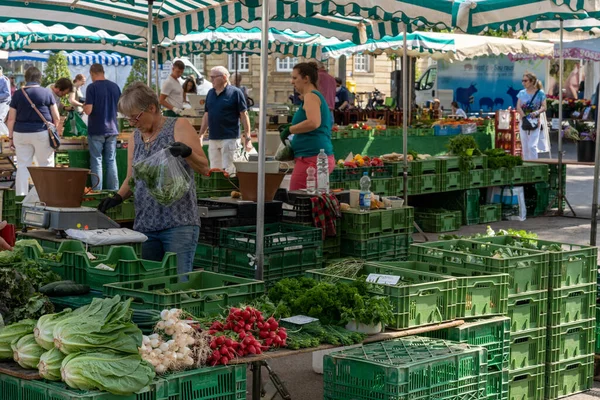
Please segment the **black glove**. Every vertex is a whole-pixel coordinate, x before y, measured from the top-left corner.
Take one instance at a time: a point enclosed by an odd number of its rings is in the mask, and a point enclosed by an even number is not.
[[[109,197],[102,200],[101,201],[97,208],[100,212],[105,213],[106,213],[107,210],[117,206],[124,202],[122,196],[117,193],[112,197]]]
[[[175,157],[181,156],[182,158],[186,158],[190,156],[192,154],[192,150],[190,147],[183,143],[179,142],[174,142],[169,148],[170,153]]]

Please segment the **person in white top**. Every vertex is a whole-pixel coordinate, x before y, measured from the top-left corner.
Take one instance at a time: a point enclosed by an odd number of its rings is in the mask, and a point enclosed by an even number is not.
[[[453,101],[451,104],[452,108],[452,115],[461,118],[467,118],[467,115],[464,110],[462,110],[457,102]]]
[[[170,117],[177,117],[183,112],[184,94],[182,86],[179,81],[179,79],[183,74],[185,68],[185,64],[179,60],[173,63],[172,72],[167,79],[162,85],[159,100],[160,104],[165,108],[164,115]]]

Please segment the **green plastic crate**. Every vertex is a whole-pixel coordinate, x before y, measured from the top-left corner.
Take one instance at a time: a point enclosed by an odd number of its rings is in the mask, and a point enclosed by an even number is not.
[[[516,166],[508,170],[508,179],[507,183],[515,185],[524,183],[528,182],[528,168],[523,166]]]
[[[320,228],[308,227],[299,225],[279,223],[277,224],[266,224],[264,227],[264,241],[263,243],[264,255],[272,252],[277,252],[291,248],[320,247],[322,239],[322,231]],[[254,254],[256,253],[256,226],[247,226],[243,227],[234,227],[225,229],[221,229],[220,246],[223,247],[242,250]]]
[[[414,267],[415,263],[405,262],[393,267],[376,263],[366,263],[358,275],[382,274],[398,276],[400,285],[393,286],[389,285],[378,285],[379,289],[371,291],[372,294],[388,296],[393,305],[393,311],[395,315],[395,323],[387,327],[394,329],[403,329],[411,327],[453,320],[456,316],[456,292],[457,282],[454,278],[423,272],[416,272]],[[353,282],[355,279],[329,275],[325,269],[307,271],[305,276],[318,280],[332,280],[344,282]]]
[[[223,399],[240,400],[246,398],[246,368],[245,364],[228,366],[208,367],[179,372],[165,375],[155,378],[151,384],[137,393],[129,396],[114,395],[107,392],[95,391],[81,391],[72,389],[62,382],[51,382],[39,380],[25,380],[6,375],[0,373],[0,398],[4,400],[208,400]]]
[[[487,316],[502,315],[506,315],[508,308],[508,274],[489,274],[464,268],[443,266],[435,264],[414,262],[410,264],[412,269],[423,272],[427,272],[445,276],[449,276],[457,280],[457,318],[477,318]],[[396,266],[400,266],[404,263],[385,262],[379,264],[392,267]]]
[[[486,177],[486,182],[485,186],[502,186],[508,183],[508,169],[504,168],[497,169],[485,169]]]
[[[323,254],[320,246],[311,248],[301,248],[271,252],[264,255],[263,274],[263,279],[268,286],[274,284],[281,279],[302,276],[305,271],[316,268],[321,266],[323,261]],[[219,254],[219,272],[230,275],[253,279],[256,273],[255,255],[244,251],[221,247]]]
[[[481,194],[479,189],[468,189],[463,191],[458,191],[449,194],[444,198],[445,208],[453,210],[460,210],[462,213],[462,224],[467,225],[473,225],[479,223],[480,215],[480,211],[479,207]]]
[[[247,302],[263,294],[265,289],[264,282],[205,271],[198,271],[185,274],[126,282],[122,282],[105,285],[103,291],[105,295],[112,297],[118,294],[125,298],[133,297],[132,307],[136,308],[162,310],[173,308],[180,308],[195,315],[220,313],[223,309]],[[156,290],[169,289],[170,293],[157,293]],[[181,279],[188,278],[187,282]]]
[[[550,185],[546,182],[539,182],[534,184],[532,190],[525,186],[525,195],[527,211],[528,215],[533,215],[534,217],[544,215],[547,211],[549,207],[550,197]]]
[[[461,190],[465,188],[465,181],[461,172],[447,172],[439,175],[440,185],[440,191],[445,192],[453,191],[457,190]]]
[[[55,307],[55,311],[58,312],[63,310],[66,308],[70,308],[73,310],[80,307],[90,304],[94,298],[100,298],[104,297],[102,291],[91,291],[87,294],[83,295],[72,296],[54,297],[49,297],[51,301]]]
[[[509,372],[509,394],[508,399],[513,400],[544,400],[545,378],[545,365],[541,365],[530,368]]]
[[[419,194],[419,184],[418,177],[407,176],[407,195],[414,195]],[[396,195],[400,196],[404,196],[404,177],[401,176],[394,179],[396,180],[395,185]]]
[[[569,323],[579,322],[588,319],[595,318],[596,292],[597,288],[595,283],[555,290],[549,291],[549,309],[548,324],[554,326]]]
[[[417,210],[415,213],[415,220],[420,227],[425,232],[432,232],[437,233],[457,231],[460,227],[462,222],[462,211],[443,210],[425,209],[421,211]]]
[[[487,395],[486,400],[508,400],[509,384],[509,370],[504,370],[490,373],[488,369],[487,381],[486,379]]]
[[[208,271],[218,272],[219,260],[219,247],[204,243],[197,243],[193,263],[194,268],[201,268]]]
[[[476,346],[481,346],[487,350],[487,362],[489,374],[493,371],[501,372],[508,371],[509,361],[510,337],[510,318],[502,316],[497,316],[489,318],[473,320],[462,325],[454,327],[422,333],[419,336],[431,337],[461,343],[465,343]],[[506,377],[506,384],[508,377]]]
[[[439,169],[440,167],[440,173],[445,173],[449,172],[458,171],[459,169],[459,158],[454,156],[441,156],[436,159],[440,160],[440,164]]]
[[[424,160],[414,160],[408,163],[409,167],[408,172],[411,175],[416,176],[426,174],[437,174],[439,171],[441,162],[440,160],[432,157]]]
[[[548,327],[547,346],[547,362],[552,363],[558,362],[595,353],[596,319],[590,319],[585,321],[569,324]]]
[[[440,186],[439,175],[435,174],[430,174],[426,175],[423,175],[412,177],[412,182],[413,186],[414,194],[420,194],[435,193],[440,191]]]
[[[379,179],[371,179],[371,185],[370,190],[375,194],[382,196],[388,196],[396,194],[396,189],[395,185],[397,180],[392,178],[383,178]]]
[[[86,254],[75,254],[75,281],[89,285],[92,290],[102,290],[105,284],[121,282],[134,281],[151,278],[158,278],[177,274],[177,257],[175,253],[165,253],[162,261],[152,261],[139,259],[132,248],[127,246],[115,246],[109,251],[108,255],[100,257],[94,260],[90,260]],[[114,271],[96,268],[102,264],[114,267]]]
[[[578,245],[538,239],[527,239],[518,237],[504,236],[497,236],[495,237],[472,239],[478,241],[510,246],[521,245],[535,246],[538,250],[547,252],[549,255],[549,289],[560,289],[597,282],[597,258],[598,248],[594,246]],[[561,251],[553,251],[549,250],[548,246],[560,246]]]
[[[341,242],[340,249],[340,254],[343,256],[355,257],[366,260],[376,261],[380,260],[385,261],[392,261],[405,260],[408,256],[408,249],[412,240],[412,233],[398,233],[395,234],[380,236],[365,240],[353,240],[344,238]]]
[[[234,190],[239,187],[239,183],[237,177],[226,177],[224,172],[213,171],[208,175],[202,175],[195,172],[195,181],[197,190],[203,191]]]
[[[504,246],[468,240],[457,239],[436,242],[412,244],[409,251],[411,260],[435,263],[444,265],[464,267],[483,271],[509,274],[509,295],[513,295],[548,289],[548,265],[549,255],[545,252],[527,249],[518,249],[523,255],[511,257],[498,258],[494,257],[495,252],[506,250]]]
[[[511,333],[510,340],[510,358],[509,369],[510,371],[533,367],[544,364],[546,360],[546,327],[520,333]]]
[[[476,399],[485,398],[487,390],[486,385],[487,367],[485,349],[441,340],[413,336],[396,340],[379,342],[347,350],[332,353],[324,357],[324,399],[331,400],[409,399],[414,400],[439,399]]]
[[[523,295],[515,296],[509,296],[508,301],[508,312],[507,316],[511,319],[511,333],[515,333],[535,329],[545,328],[547,320],[547,291],[531,292]]]
[[[463,174],[465,181],[465,188],[478,188],[487,186],[486,174],[486,170],[480,169],[475,169]]]
[[[414,218],[414,207],[399,207],[380,210],[372,210],[362,212],[358,210],[348,210],[342,212],[341,224],[341,235],[344,239],[359,240],[365,240],[383,235],[398,233],[407,233],[412,230]]]
[[[485,224],[500,221],[502,217],[502,211],[501,204],[486,204],[480,205],[479,212],[480,217],[479,218],[479,224]]]
[[[528,169],[528,174],[527,178],[528,182],[548,182],[549,173],[549,169],[548,164],[529,163],[525,162],[522,165]]]
[[[43,253],[39,251],[38,247],[29,245],[24,247],[24,254],[26,258],[35,260],[41,264],[46,266],[66,280],[74,280],[75,278],[76,254],[85,255],[85,249],[82,243],[78,241],[71,240],[60,243],[59,249],[45,248]],[[58,255],[58,254],[60,254],[60,260]]]
[[[549,172],[549,180],[548,180],[551,189],[558,189],[559,184],[558,173],[558,164],[548,164]],[[562,175],[561,173],[562,181],[562,187],[566,189],[567,166],[568,165],[564,164],[562,166]]]
[[[589,355],[556,363],[548,363],[546,366],[546,390],[545,399],[556,399],[591,389],[593,385],[594,373],[594,355]]]

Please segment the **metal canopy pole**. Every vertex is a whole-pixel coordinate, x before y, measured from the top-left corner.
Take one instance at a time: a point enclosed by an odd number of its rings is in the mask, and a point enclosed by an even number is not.
[[[595,146],[596,148],[594,169],[593,190],[592,215],[591,231],[590,236],[590,245],[596,246],[597,241],[596,237],[597,233],[597,225],[598,203],[598,193],[599,185],[598,181],[600,172],[600,110],[596,109],[596,137]]]
[[[153,34],[153,4],[154,0],[148,0],[148,24],[147,31],[148,29],[147,36],[147,83],[151,88],[152,74],[152,68],[151,64],[153,58],[152,54]]]
[[[265,187],[265,170],[266,134],[267,120],[266,116],[267,104],[267,82],[269,61],[268,57],[269,17],[269,4],[270,0],[263,0],[262,5],[261,36],[261,48],[260,63],[261,67],[260,78],[259,126],[258,139],[258,162],[257,197],[257,213],[256,236],[256,266],[255,277],[259,280],[263,280],[264,253],[264,219],[265,201],[264,197]]]
[[[558,215],[563,215],[563,194],[564,190],[562,182],[563,152],[562,130],[563,118],[563,76],[564,68],[563,45],[563,20],[560,18],[560,32],[559,55],[559,119],[558,142],[558,211]]]
[[[158,48],[158,44],[155,48],[155,83],[156,83],[155,87],[155,91],[158,96],[160,94],[159,83],[159,65]]]
[[[403,41],[402,68],[402,114],[403,136],[403,172],[404,194],[404,205],[408,206],[408,177],[407,173],[408,169],[407,151],[408,129],[408,118],[409,114],[408,109],[408,86],[407,69],[408,71],[407,62],[407,25],[404,26]]]

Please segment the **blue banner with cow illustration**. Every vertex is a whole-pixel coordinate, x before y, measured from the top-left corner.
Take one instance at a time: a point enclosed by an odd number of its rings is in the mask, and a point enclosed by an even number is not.
[[[546,78],[547,60],[527,60],[511,62],[507,56],[496,56],[492,57],[483,57],[462,62],[451,63],[442,61],[438,62],[438,90],[453,90],[455,100],[464,110],[473,112],[481,110],[488,112],[511,107],[515,108],[517,103],[517,94],[523,87],[521,82],[523,74],[527,72],[533,73],[544,83]]]

